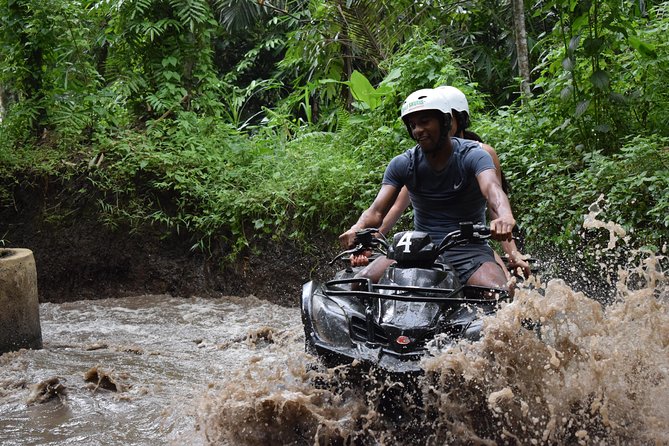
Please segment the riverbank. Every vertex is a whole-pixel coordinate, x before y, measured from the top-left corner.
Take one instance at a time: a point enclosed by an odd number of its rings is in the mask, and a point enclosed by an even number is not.
[[[335,271],[327,263],[336,253],[338,245],[334,236],[313,232],[308,246],[295,240],[247,237],[256,240],[252,246],[232,261],[226,257],[229,253],[225,245],[212,242],[209,253],[193,247],[194,239],[186,232],[177,233],[146,225],[135,225],[134,229],[106,224],[99,220],[100,214],[94,193],[85,198],[71,192],[75,188],[71,184],[60,188],[51,183],[46,186],[29,189],[18,187],[14,189],[11,205],[0,205],[0,246],[33,250],[37,268],[39,301],[55,303],[78,300],[112,298],[146,294],[168,294],[181,297],[230,295],[237,296],[253,295],[261,299],[284,306],[298,306],[302,283],[312,278],[325,279]],[[607,272],[596,265],[587,266],[583,258],[552,249],[541,252],[524,252],[539,259],[542,279],[560,277],[576,289],[607,302],[614,295],[617,270],[614,260]]]
[[[14,206],[0,208],[0,238],[6,247],[22,247],[32,250],[36,261],[40,302],[56,303],[76,300],[121,297],[143,294],[166,294],[185,297],[227,295],[245,296],[250,295],[281,305],[293,306],[298,303],[302,283],[309,279],[316,265],[325,265],[331,257],[333,240],[320,242],[327,254],[305,254],[303,248],[290,241],[268,241],[248,252],[232,263],[225,263],[225,252],[204,253],[200,250],[191,249],[192,243],[185,235],[165,234],[158,230],[149,228],[143,233],[132,232],[124,228],[111,228],[95,220],[95,214],[88,203],[77,209],[60,210],[60,202],[44,199],[37,194],[23,191],[15,196]]]

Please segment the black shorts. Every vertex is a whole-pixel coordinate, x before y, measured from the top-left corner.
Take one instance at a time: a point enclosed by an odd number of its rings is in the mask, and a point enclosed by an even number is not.
[[[492,248],[486,244],[469,244],[457,246],[450,249],[441,255],[439,260],[450,265],[458,276],[462,285],[466,284],[469,279],[479,268],[484,262],[496,262]]]

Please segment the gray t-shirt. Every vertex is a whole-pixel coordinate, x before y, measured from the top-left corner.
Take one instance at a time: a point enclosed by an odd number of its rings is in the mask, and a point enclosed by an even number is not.
[[[490,155],[476,142],[453,137],[451,141],[454,150],[446,167],[440,171],[433,170],[419,146],[410,149],[392,159],[384,173],[383,184],[399,188],[407,186],[414,211],[414,230],[428,232],[435,243],[439,243],[447,233],[459,229],[459,222],[485,223],[486,201],[480,190],[476,177],[481,172],[495,167]]]

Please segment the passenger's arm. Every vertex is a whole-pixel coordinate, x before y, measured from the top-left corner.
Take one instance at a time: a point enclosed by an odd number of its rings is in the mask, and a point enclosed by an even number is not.
[[[493,147],[487,144],[481,143],[481,146],[491,157],[496,170],[496,173],[501,186],[502,183],[502,172],[500,163],[499,158],[496,152]]]
[[[518,249],[515,242],[512,238],[511,240],[502,240],[500,243],[509,260],[509,266],[514,269],[521,268],[523,275],[527,278],[532,273],[529,265],[523,257],[522,253]],[[494,148],[486,144],[480,144],[483,148],[491,157],[496,170],[496,174],[501,186],[502,182],[501,166],[499,158]],[[497,219],[497,214],[491,209],[489,209],[491,220]]]

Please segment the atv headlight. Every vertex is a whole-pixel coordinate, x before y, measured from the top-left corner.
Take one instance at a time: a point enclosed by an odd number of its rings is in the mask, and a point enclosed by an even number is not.
[[[339,347],[351,347],[351,342],[349,331],[349,321],[344,311],[338,303],[331,299],[321,294],[314,294],[312,301],[313,327],[319,338],[324,341]]]

